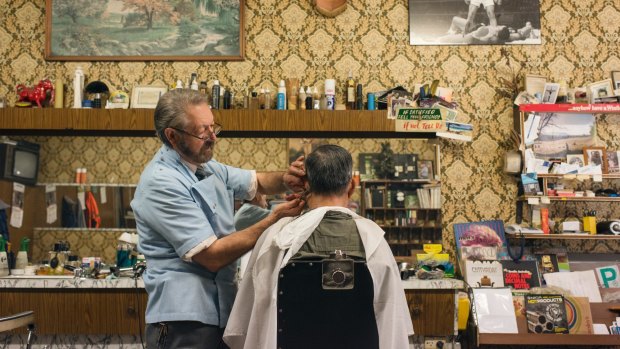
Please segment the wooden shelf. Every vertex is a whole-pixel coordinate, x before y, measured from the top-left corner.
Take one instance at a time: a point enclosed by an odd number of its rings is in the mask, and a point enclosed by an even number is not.
[[[567,334],[479,334],[479,345],[547,345],[555,347],[559,345],[586,345],[590,346],[597,345],[620,345],[620,335],[589,335]]]
[[[256,110],[214,110],[215,120],[224,126],[219,137],[235,137],[288,138],[292,137],[355,138],[420,138],[427,139],[436,137],[435,133],[411,132],[395,132],[395,120],[386,119],[386,111],[332,111],[320,110],[304,111]],[[0,134],[27,135],[53,135],[134,136],[155,136],[152,109],[79,109],[29,108],[1,108],[0,113]]]
[[[533,234],[524,233],[523,235],[525,239],[540,240],[620,240],[620,236],[613,235],[595,234],[593,235],[587,234]],[[509,238],[520,238],[522,234],[505,234]]]
[[[440,181],[435,180],[421,179],[399,180],[377,179],[371,179],[367,180],[360,181],[367,184],[435,184],[440,185]]]
[[[439,211],[442,209],[440,208],[394,208],[374,207],[368,207],[370,208],[366,208],[366,210],[386,211],[405,211],[409,210],[424,211]]]
[[[538,179],[539,178],[547,178],[566,179],[589,178],[593,177],[593,175],[589,174],[537,174]],[[620,173],[616,173],[612,174],[603,174],[600,176],[604,179],[620,179]]]
[[[534,104],[520,105],[518,109],[522,112],[535,112],[558,113],[585,113],[583,114],[592,113],[620,113],[620,103],[607,103],[605,104]]]
[[[620,202],[620,197],[563,197],[552,196],[548,197],[551,201],[569,202],[567,201],[576,202]],[[541,198],[544,196],[524,196],[518,198],[522,201],[527,201],[527,199],[532,198]]]

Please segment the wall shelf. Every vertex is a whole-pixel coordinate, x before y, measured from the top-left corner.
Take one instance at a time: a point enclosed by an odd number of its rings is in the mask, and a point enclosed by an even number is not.
[[[339,111],[314,110],[310,111],[250,110],[239,110],[214,110],[215,120],[225,127],[219,137],[237,137],[284,138],[297,137],[348,138],[418,138],[427,139],[436,137],[435,133],[413,132],[395,132],[395,120],[386,119],[386,110],[374,111],[359,111],[355,110]],[[79,109],[29,108],[1,108],[0,113],[0,134],[13,135],[122,136],[150,137],[155,135],[153,123],[153,109]]]
[[[532,234],[524,233],[522,234],[525,239],[538,240],[620,240],[620,236],[612,235],[596,234],[592,235],[588,234],[570,234],[572,233],[564,234]],[[516,239],[521,237],[521,234],[506,234],[506,237]]]
[[[560,201],[569,202],[567,201],[576,202],[620,202],[620,197],[604,197],[600,196],[596,197],[569,197],[549,196],[549,201]],[[526,201],[531,198],[541,198],[544,196],[523,196],[518,198],[518,199],[522,201]]]

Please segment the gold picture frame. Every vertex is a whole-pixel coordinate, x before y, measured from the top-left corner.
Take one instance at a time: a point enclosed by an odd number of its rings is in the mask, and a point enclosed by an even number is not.
[[[190,6],[175,6],[176,0],[158,0],[157,10],[141,5],[139,1],[105,2],[104,8],[99,8],[99,3],[76,0],[46,0],[45,37],[45,59],[52,61],[240,61],[244,59],[245,52],[244,37],[244,0],[227,1],[213,8],[209,7],[209,1],[203,0],[190,1]]]

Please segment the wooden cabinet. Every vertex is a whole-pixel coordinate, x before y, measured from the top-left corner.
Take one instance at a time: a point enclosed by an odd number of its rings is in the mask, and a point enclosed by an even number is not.
[[[2,288],[0,292],[0,314],[5,315],[31,310],[34,312],[38,334],[130,334],[137,335],[145,329],[144,315],[146,307],[147,295],[144,288],[130,289],[24,289]]]
[[[455,316],[456,311],[455,298],[455,290],[451,289],[434,289],[430,290],[426,289],[406,289],[405,293],[411,316],[415,333],[418,336],[427,336],[444,337],[456,335]]]
[[[439,182],[424,180],[401,181],[389,180],[369,180],[361,182],[361,194],[362,198],[361,215],[374,221],[386,232],[385,236],[395,257],[412,255],[412,250],[421,250],[424,243],[442,243],[442,228],[440,202],[436,202],[433,208],[419,208],[426,205],[419,197],[422,191],[435,192],[435,196],[439,201],[440,194]]]

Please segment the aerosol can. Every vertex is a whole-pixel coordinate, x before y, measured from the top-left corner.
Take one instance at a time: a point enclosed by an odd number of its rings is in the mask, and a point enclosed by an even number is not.
[[[9,268],[7,254],[6,250],[5,241],[2,235],[0,235],[0,277],[3,276],[8,276],[9,274]]]

